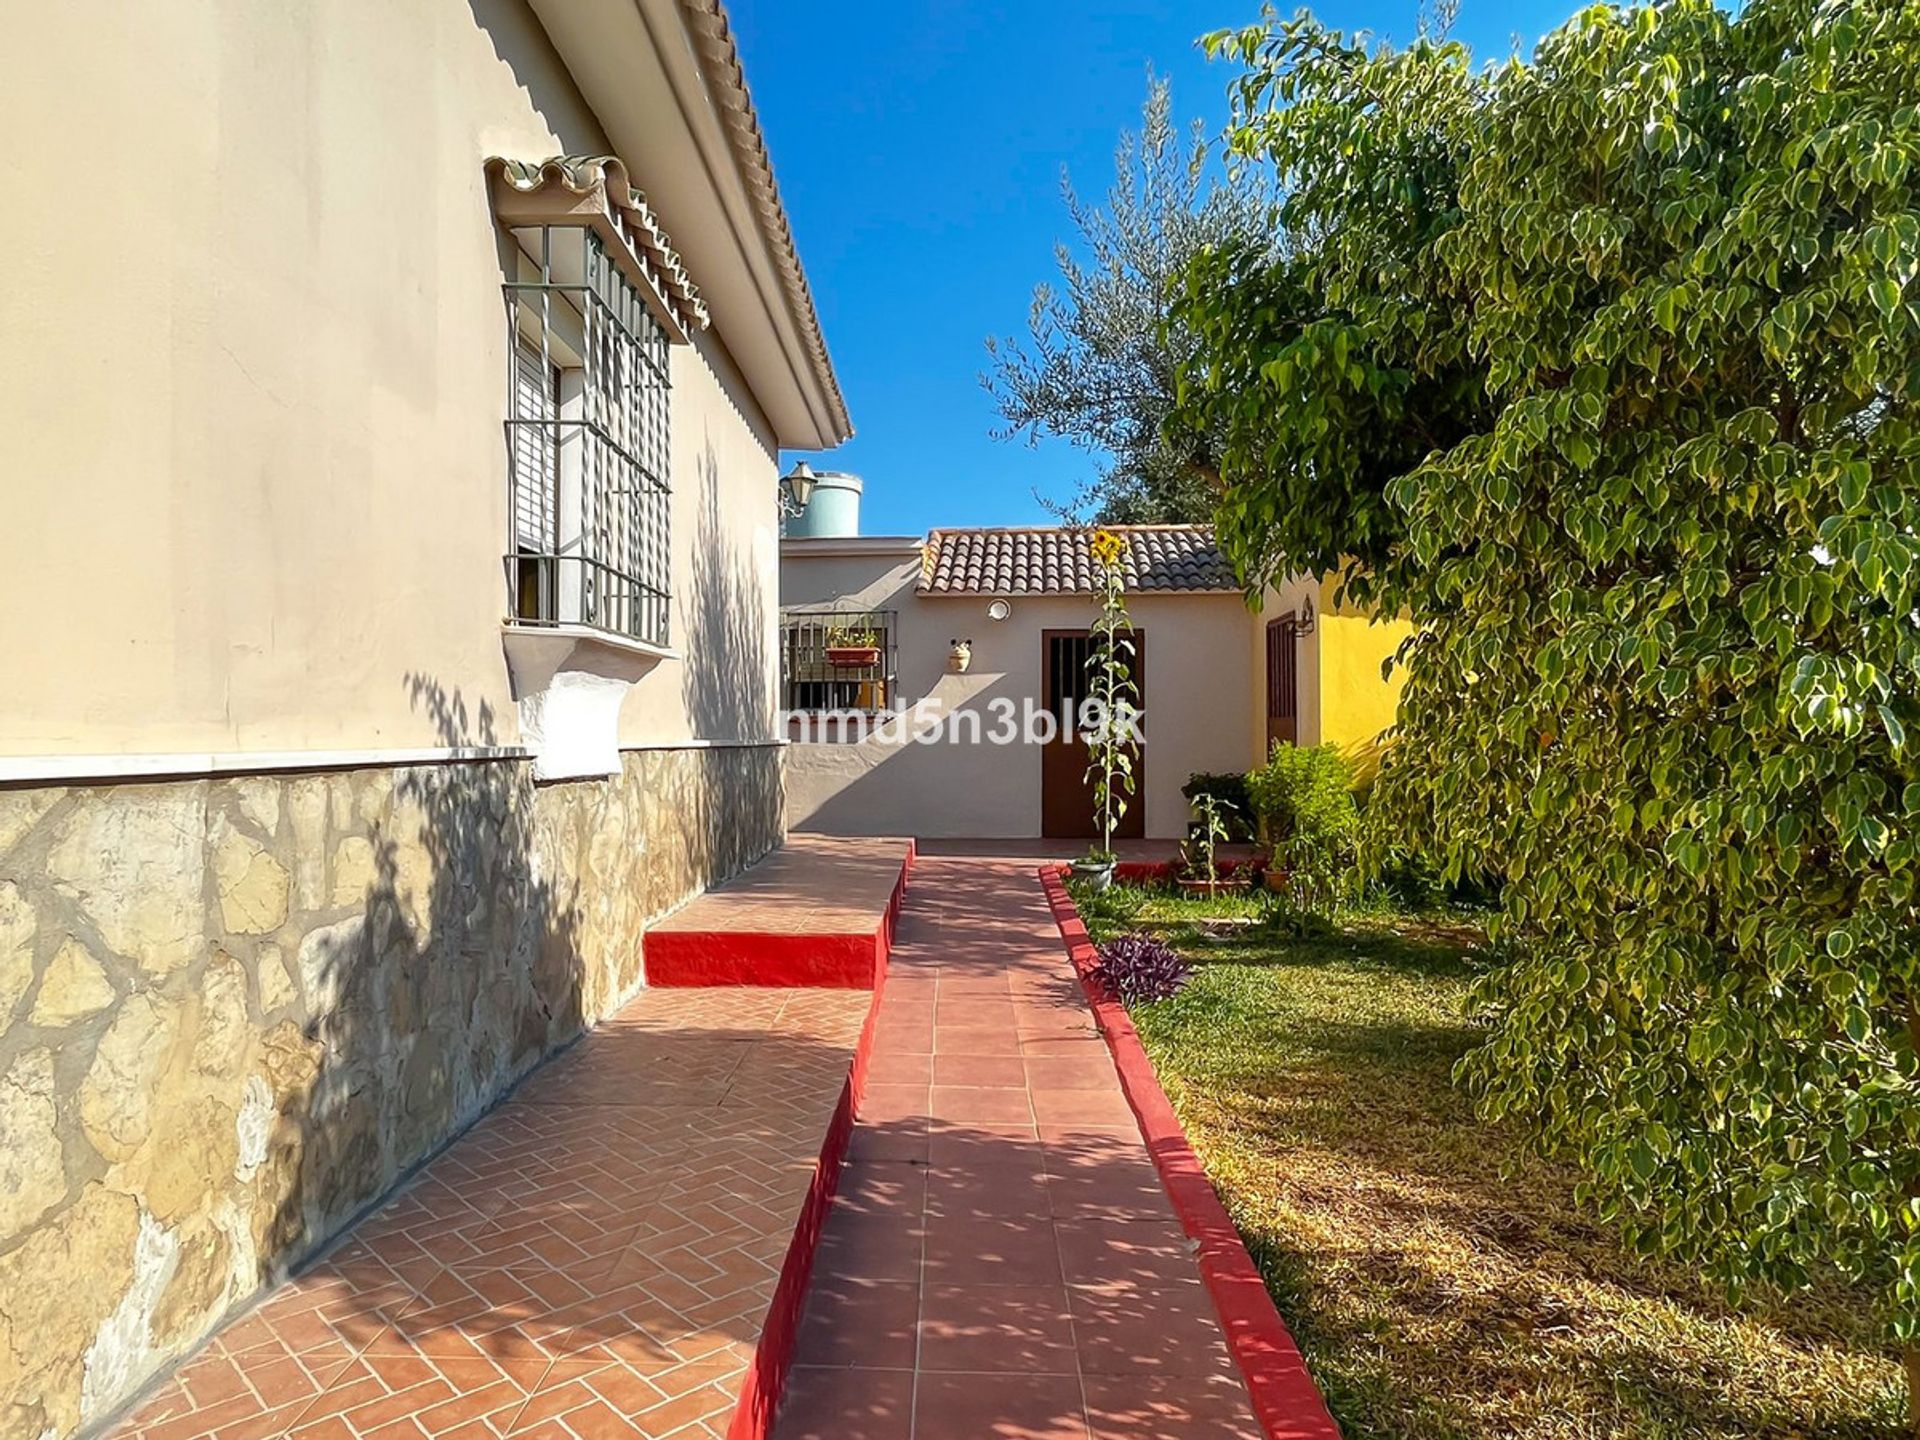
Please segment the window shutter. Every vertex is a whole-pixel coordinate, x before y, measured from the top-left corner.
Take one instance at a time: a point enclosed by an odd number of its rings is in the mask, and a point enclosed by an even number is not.
[[[515,541],[522,550],[549,555],[556,549],[557,497],[557,451],[552,423],[555,416],[557,386],[553,368],[545,363],[538,347],[519,336],[515,342],[514,418],[512,451]]]

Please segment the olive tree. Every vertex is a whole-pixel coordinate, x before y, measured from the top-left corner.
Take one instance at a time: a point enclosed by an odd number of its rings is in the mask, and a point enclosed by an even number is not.
[[[1209,141],[1198,123],[1184,132],[1174,121],[1170,84],[1163,78],[1152,78],[1138,133],[1123,134],[1115,155],[1115,177],[1101,204],[1088,201],[1063,174],[1062,194],[1077,242],[1055,247],[1060,284],[1040,284],[1034,292],[1026,341],[988,338],[990,369],[981,376],[1005,425],[997,438],[1059,436],[1099,457],[1100,472],[1056,510],[1113,524],[1205,522],[1210,519],[1214,496],[1191,462],[1206,458],[1205,446],[1174,438],[1163,427],[1173,399],[1175,369],[1193,351],[1192,337],[1169,317],[1175,290],[1188,262],[1222,243],[1268,255],[1273,249],[1270,196],[1255,177],[1235,181],[1209,168]]]
[[[1355,590],[1414,619],[1396,742],[1383,763],[1369,816],[1436,845],[1448,868],[1503,874],[1502,961],[1481,988],[1490,1028],[1461,1071],[1484,1114],[1517,1122],[1585,1166],[1587,1198],[1649,1249],[1685,1258],[1731,1285],[1795,1286],[1834,1270],[1875,1287],[1910,1358],[1920,1329],[1920,775],[1913,732],[1920,721],[1920,7],[1907,0],[1752,0],[1737,16],[1694,0],[1651,8],[1592,7],[1543,40],[1530,60],[1477,71],[1457,45],[1367,46],[1302,18],[1212,38],[1241,63],[1232,144],[1273,169],[1300,252],[1285,269],[1217,251],[1191,267],[1180,313],[1200,338],[1172,423],[1223,436],[1224,534],[1251,575],[1295,559],[1349,561]]]

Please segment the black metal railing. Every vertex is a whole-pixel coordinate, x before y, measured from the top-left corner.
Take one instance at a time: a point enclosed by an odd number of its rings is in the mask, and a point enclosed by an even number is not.
[[[787,610],[781,614],[782,707],[790,712],[856,711],[876,712],[897,708],[897,613],[890,610],[858,610],[805,611]]]
[[[514,621],[528,626],[582,625],[663,647],[667,644],[670,600],[668,592],[586,555],[537,554],[523,551],[506,557],[508,582],[514,598]]]

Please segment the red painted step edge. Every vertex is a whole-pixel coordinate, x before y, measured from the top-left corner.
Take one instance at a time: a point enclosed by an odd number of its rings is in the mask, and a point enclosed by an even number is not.
[[[881,945],[869,978],[874,992],[842,1090],[820,1152],[809,1191],[787,1251],[771,1304],[728,1430],[728,1440],[765,1440],[771,1432],[789,1373],[819,1240],[840,1176],[867,1075],[891,947],[915,852],[910,848],[881,926]]]
[[[1046,866],[1038,871],[1051,909],[1087,999],[1107,1041],[1124,1090],[1164,1186],[1188,1235],[1197,1243],[1199,1265],[1232,1350],[1248,1386],[1257,1418],[1270,1440],[1339,1440],[1339,1431],[1261,1277],[1190,1144],[1124,1007],[1088,977],[1098,955],[1062,881],[1062,867]]]
[[[817,935],[763,932],[682,931],[649,931],[644,939],[647,984],[665,988],[728,986],[846,988],[861,989],[876,987],[892,945],[900,909],[916,852],[910,844],[886,908],[871,933]]]

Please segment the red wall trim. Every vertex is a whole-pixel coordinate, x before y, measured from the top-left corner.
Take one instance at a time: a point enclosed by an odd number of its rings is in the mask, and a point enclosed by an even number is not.
[[[865,989],[876,986],[884,971],[916,851],[910,843],[900,874],[885,909],[870,932],[831,934],[798,934],[757,931],[649,931],[645,938],[647,984],[664,987],[736,986],[843,988]]]
[[[1098,954],[1063,884],[1061,866],[1042,866],[1039,873],[1051,909],[1087,999],[1107,1041],[1124,1090],[1168,1194],[1188,1235],[1196,1242],[1199,1267],[1252,1398],[1255,1412],[1269,1440],[1339,1440],[1340,1432],[1293,1339],[1184,1132],[1123,1005],[1088,978]]]

